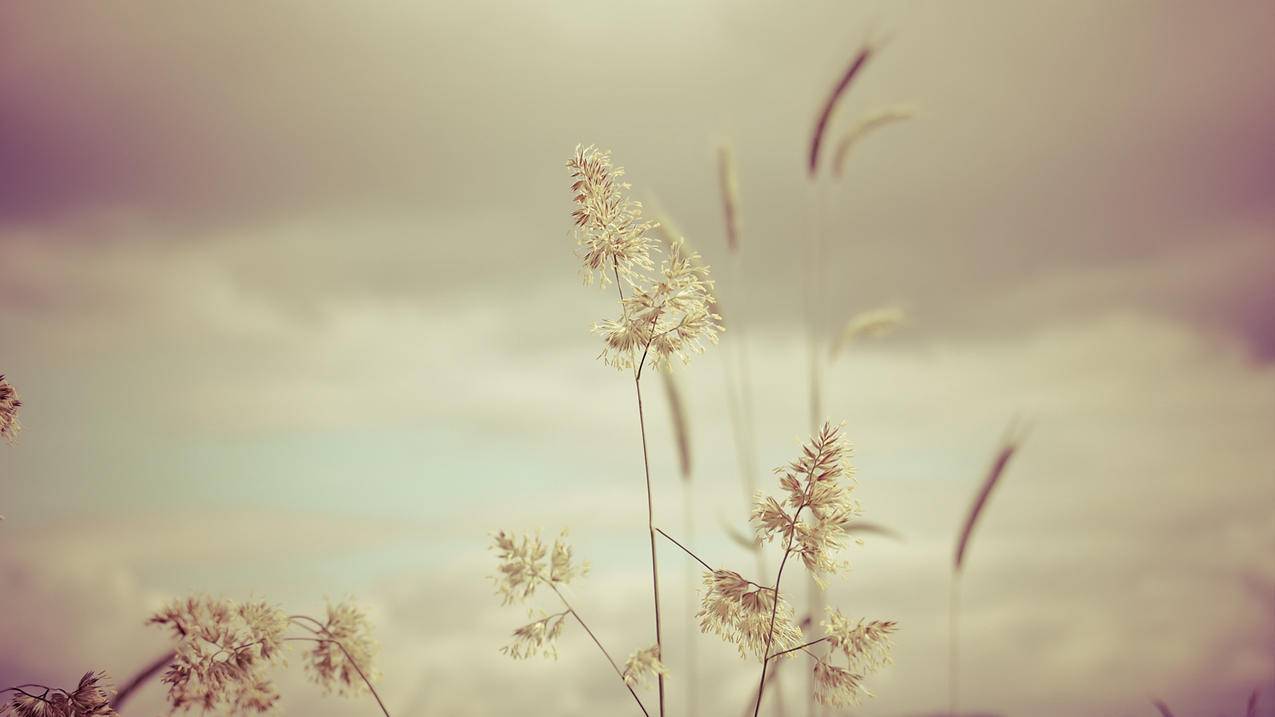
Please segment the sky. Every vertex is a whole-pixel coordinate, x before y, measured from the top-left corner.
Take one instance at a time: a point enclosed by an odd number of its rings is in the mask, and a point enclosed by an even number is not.
[[[1020,418],[1031,430],[979,525],[960,586],[961,708],[1001,715],[1153,715],[1159,698],[1181,715],[1239,714],[1254,687],[1267,693],[1260,714],[1275,714],[1275,180],[1275,13],[1268,3],[1039,2],[569,2],[541,3],[6,4],[0,7],[0,369],[21,393],[23,430],[0,458],[0,683],[73,681],[87,669],[106,669],[120,682],[167,647],[145,617],[168,599],[193,592],[268,600],[311,613],[348,595],[367,607],[381,645],[381,691],[395,715],[620,714],[635,708],[585,634],[569,628],[557,659],[514,663],[497,651],[527,614],[493,596],[490,532],[564,529],[594,570],[571,594],[613,653],[627,654],[651,641],[642,459],[631,380],[601,363],[591,325],[616,310],[609,293],[580,283],[565,162],[579,142],[611,149],[646,208],[675,226],[713,267],[727,329],[721,343],[676,372],[688,408],[695,470],[689,487],[679,478],[667,403],[657,375],[644,380],[657,523],[678,530],[714,563],[746,572],[754,560],[721,527],[745,523],[725,372],[747,351],[755,412],[753,454],[763,470],[792,460],[809,428],[803,299],[813,230],[828,240],[819,331],[827,336],[860,310],[902,306],[909,320],[897,334],[857,345],[824,370],[824,408],[853,441],[863,515],[902,537],[867,536],[826,598],[852,615],[899,621],[894,664],[869,681],[876,696],[854,715],[931,715],[947,709],[950,561],[960,523],[1007,425]],[[701,715],[736,715],[748,700],[756,669],[711,635],[686,639],[694,568],[662,546],[671,708],[684,715],[695,690]],[[852,56],[867,39],[881,45],[832,118],[834,133],[879,106],[913,103],[917,114],[856,146],[841,181],[808,182],[803,162],[818,107]],[[374,714],[374,703],[323,696],[296,665],[282,674],[285,715]],[[726,249],[714,155],[722,143],[733,147],[740,189],[740,252]],[[160,714],[164,692],[151,684],[130,711]],[[796,662],[784,682],[789,714],[800,713]]]

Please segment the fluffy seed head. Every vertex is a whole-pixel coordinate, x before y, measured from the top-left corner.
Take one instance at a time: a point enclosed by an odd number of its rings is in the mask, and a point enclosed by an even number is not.
[[[367,690],[367,686],[359,674],[360,670],[369,680],[376,680],[374,662],[377,646],[371,635],[370,624],[365,614],[351,602],[344,601],[334,605],[329,603],[327,607],[326,618],[317,631],[316,640],[306,656],[306,665],[315,681],[326,691],[333,691],[343,694],[358,694]]]
[[[862,685],[862,676],[854,673],[845,668],[833,664],[822,659],[818,659],[813,669],[815,688],[815,701],[820,704],[841,707],[857,705],[864,696],[869,697],[873,694]]]
[[[605,363],[620,369],[627,369],[645,361],[657,367],[665,367],[674,356],[686,364],[694,354],[702,353],[708,344],[716,343],[722,330],[720,315],[713,312],[715,301],[709,267],[702,263],[698,254],[685,248],[681,240],[671,243],[668,256],[661,264],[659,276],[633,286],[632,293],[621,301],[621,317],[603,321],[593,329],[604,338],[604,349],[601,356]]]
[[[715,311],[714,285],[707,265],[678,238],[670,241],[668,256],[657,269],[651,255],[658,250],[650,233],[658,224],[643,219],[641,204],[627,197],[628,185],[617,180],[624,171],[611,165],[610,154],[591,146],[578,148],[567,166],[572,174],[575,208],[572,212],[586,283],[598,278],[605,285],[612,276],[628,287],[627,295],[621,288],[620,317],[599,322],[592,329],[603,338],[604,348],[599,358],[619,369],[637,368],[646,362],[665,367],[674,356],[685,362],[715,341],[722,330],[721,317]]]
[[[659,646],[653,645],[636,651],[627,658],[622,675],[625,683],[631,687],[648,686],[653,678],[658,675],[668,675],[668,669],[660,660]]]
[[[118,714],[110,705],[115,690],[108,686],[105,672],[89,672],[84,674],[74,690],[34,688],[29,686],[25,689],[14,691],[11,697],[0,705],[0,715],[16,717],[111,717]]]
[[[841,434],[841,427],[825,423],[822,429],[803,446],[801,456],[787,466],[776,469],[780,486],[785,496],[782,500],[758,492],[754,498],[752,522],[759,540],[769,542],[778,539],[798,554],[806,567],[819,584],[823,586],[825,577],[843,570],[847,564],[837,557],[845,547],[848,537],[843,524],[860,513],[858,503],[852,496],[853,485],[850,449]]]
[[[878,669],[890,663],[891,636],[898,627],[894,621],[868,621],[861,620],[853,624],[838,609],[832,608],[828,612],[828,618],[823,623],[829,642],[834,649],[842,652],[850,668],[865,673]]]
[[[767,637],[770,631],[772,611],[775,617],[771,652],[777,652],[801,644],[802,633],[795,623],[793,609],[781,595],[776,610],[773,590],[755,585],[733,571],[719,570],[704,573],[705,592],[697,615],[701,632],[715,634],[736,646],[742,657],[752,656],[762,660],[767,652]]]
[[[177,600],[151,617],[149,623],[169,627],[178,642],[173,663],[161,679],[169,686],[168,700],[173,711],[195,709],[209,711],[224,708],[235,714],[269,711],[279,697],[266,673],[269,668],[282,660],[281,648],[288,621],[282,610],[263,602],[237,603],[233,601],[202,596],[193,596],[183,600]]]
[[[556,642],[564,627],[569,611],[552,614],[547,614],[542,611],[538,612],[529,610],[529,617],[532,621],[516,629],[510,644],[502,647],[500,651],[514,659],[525,659],[539,654],[556,659],[558,654]]]
[[[538,534],[514,536],[501,531],[493,536],[493,550],[497,553],[498,575],[493,577],[503,604],[521,603],[534,595],[537,587],[543,582],[553,585],[567,584],[572,580],[587,574],[589,564],[575,561],[572,548],[566,541],[566,532],[561,533],[551,546],[546,546]]]
[[[596,277],[605,286],[615,274],[631,282],[637,270],[650,270],[654,268],[650,255],[654,241],[647,235],[657,224],[643,219],[641,203],[628,198],[629,184],[619,181],[624,174],[623,168],[612,168],[610,151],[601,151],[592,145],[588,147],[577,146],[574,156],[566,163],[573,181],[571,188],[575,205],[572,215],[576,228],[576,237],[586,283],[591,283]]]

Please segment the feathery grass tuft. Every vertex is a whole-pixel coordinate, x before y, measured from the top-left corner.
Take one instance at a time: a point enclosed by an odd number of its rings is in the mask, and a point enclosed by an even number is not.
[[[239,602],[207,596],[194,596],[174,601],[153,615],[147,623],[167,627],[178,643],[162,681],[168,685],[168,699],[171,712],[222,709],[234,715],[265,714],[277,709],[280,698],[269,671],[284,664],[286,649],[292,643],[309,643],[304,659],[313,680],[325,690],[346,693],[370,692],[386,717],[390,716],[372,682],[374,646],[365,615],[350,603],[329,604],[324,621],[304,615],[290,615],[266,601]]]
[[[114,717],[117,713],[111,703],[113,689],[109,686],[105,672],[91,670],[83,675],[74,689],[70,690],[35,684],[28,684],[0,689],[0,694],[12,693],[8,700],[0,704],[0,715],[8,717]]]

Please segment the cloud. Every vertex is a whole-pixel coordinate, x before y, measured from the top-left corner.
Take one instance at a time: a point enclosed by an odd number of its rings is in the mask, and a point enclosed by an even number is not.
[[[1102,321],[1065,324],[1016,339],[941,342],[922,353],[906,347],[864,345],[829,377],[828,407],[850,421],[866,515],[903,533],[903,543],[872,539],[852,552],[854,572],[831,591],[830,600],[862,615],[901,621],[895,666],[874,681],[877,712],[906,715],[939,709],[946,701],[947,576],[953,534],[1006,418],[1020,410],[1033,420],[1034,428],[978,531],[962,588],[962,695],[970,708],[1047,715],[1142,709],[1153,693],[1186,711],[1231,708],[1269,671],[1267,608],[1251,598],[1244,581],[1270,579],[1275,533],[1263,507],[1275,496],[1254,468],[1272,460],[1262,428],[1274,418],[1275,377],[1246,360],[1241,350],[1172,321],[1118,313]],[[623,379],[592,363],[586,345],[525,362],[471,362],[488,387],[438,396],[424,411],[473,416],[486,451],[467,453],[468,438],[451,447],[461,468],[422,471],[421,500],[390,522],[384,516],[401,491],[392,456],[363,455],[360,510],[383,511],[373,518],[311,512],[302,499],[297,513],[157,517],[147,513],[152,495],[124,522],[52,523],[41,540],[13,516],[3,530],[16,531],[5,567],[15,578],[9,621],[39,613],[44,624],[14,633],[58,647],[11,658],[4,674],[71,670],[92,655],[126,666],[145,660],[145,650],[111,652],[142,631],[134,614],[158,595],[216,587],[314,605],[323,593],[352,592],[373,606],[383,650],[386,698],[409,713],[486,714],[526,706],[573,716],[620,709],[627,698],[583,634],[568,632],[560,662],[513,664],[495,652],[526,613],[499,607],[483,577],[491,572],[486,530],[570,527],[580,554],[594,562],[594,574],[571,593],[608,645],[621,655],[649,640],[640,457]],[[722,397],[712,357],[704,357],[684,377],[698,446],[696,550],[714,562],[748,571],[751,562],[718,531],[716,518],[741,511]],[[800,345],[791,335],[754,335],[761,417],[758,450],[764,466],[789,459],[804,421]],[[731,714],[751,687],[751,672],[728,647],[700,637],[706,701]],[[682,532],[673,451],[657,396],[648,413],[660,521]],[[670,626],[683,625],[683,558],[673,549],[661,549]],[[286,681],[289,703],[311,715],[344,714],[349,703],[322,699],[295,674]],[[295,457],[271,480],[325,494],[326,477],[299,475]],[[457,366],[440,362],[447,382],[471,387],[480,382]],[[506,401],[526,370],[539,378],[522,396]],[[498,337],[486,336],[467,355],[487,355]],[[670,629],[670,655],[682,655],[681,629]],[[554,413],[555,428],[529,428],[535,418]],[[555,437],[538,447],[528,434]]]

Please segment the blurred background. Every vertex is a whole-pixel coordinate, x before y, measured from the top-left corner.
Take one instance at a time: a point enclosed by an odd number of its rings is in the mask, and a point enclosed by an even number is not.
[[[22,433],[0,458],[0,683],[67,683],[99,667],[121,681],[166,649],[165,636],[142,622],[163,600],[190,592],[269,599],[301,612],[350,595],[369,608],[381,646],[381,691],[394,715],[627,715],[634,707],[580,629],[567,628],[559,660],[515,663],[497,652],[527,613],[494,597],[488,532],[566,529],[593,569],[572,596],[615,654],[650,643],[648,563],[641,456],[630,379],[601,364],[590,324],[615,312],[611,294],[579,283],[565,161],[578,142],[612,149],[639,197],[668,217],[714,267],[728,328],[721,344],[678,372],[689,418],[695,472],[684,492],[663,389],[645,380],[657,522],[681,532],[689,507],[697,553],[746,573],[754,563],[722,526],[742,527],[744,507],[724,370],[743,347],[730,311],[746,304],[758,465],[765,471],[793,459],[809,427],[803,261],[813,201],[803,162],[818,106],[865,38],[886,40],[837,109],[833,132],[880,105],[915,102],[918,116],[864,139],[827,195],[825,332],[874,305],[906,308],[909,323],[890,337],[856,344],[824,370],[824,410],[854,442],[864,515],[902,538],[867,535],[827,597],[850,615],[899,621],[894,665],[869,681],[876,694],[855,715],[927,715],[947,709],[948,589],[955,536],[1007,424],[1023,416],[1032,429],[989,504],[967,557],[962,587],[961,707],[973,713],[1015,715],[1155,715],[1154,697],[1183,715],[1241,714],[1254,687],[1267,691],[1259,714],[1275,714],[1275,332],[1275,10],[1269,2],[1180,3],[572,2],[543,3],[25,3],[0,6],[0,367],[23,397]],[[757,677],[729,645],[704,635],[696,640],[701,714],[738,715]],[[687,565],[662,546],[672,713],[686,713]],[[374,715],[372,701],[324,698],[295,663],[282,680],[286,715]],[[714,148],[732,144],[739,178],[740,249],[727,252]],[[154,683],[139,693],[129,713],[159,714],[164,691]],[[785,678],[789,715],[803,714],[796,671]]]

